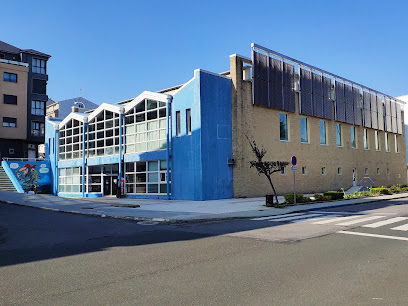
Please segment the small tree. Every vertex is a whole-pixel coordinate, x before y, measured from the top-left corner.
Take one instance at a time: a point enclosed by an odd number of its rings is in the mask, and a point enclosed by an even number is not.
[[[254,140],[250,140],[247,135],[245,135],[248,140],[251,147],[253,153],[255,154],[256,160],[250,161],[250,168],[254,168],[258,171],[258,176],[262,174],[266,176],[270,184],[274,194],[276,200],[276,204],[279,204],[277,194],[272,181],[271,175],[276,172],[280,172],[283,168],[289,164],[289,162],[281,161],[264,161],[263,159],[267,152],[264,148],[265,147],[259,148]]]

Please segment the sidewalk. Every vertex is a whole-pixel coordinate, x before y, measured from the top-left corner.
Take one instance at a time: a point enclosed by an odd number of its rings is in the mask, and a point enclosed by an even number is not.
[[[136,220],[143,220],[169,222],[191,222],[240,218],[249,218],[279,215],[301,211],[366,203],[385,200],[403,198],[408,197],[408,193],[402,193],[398,194],[330,202],[298,205],[281,208],[272,208],[264,206],[265,202],[265,198],[245,198],[204,201],[191,201],[148,199],[86,198],[65,198],[42,194],[32,195],[0,191],[0,202],[69,213]]]

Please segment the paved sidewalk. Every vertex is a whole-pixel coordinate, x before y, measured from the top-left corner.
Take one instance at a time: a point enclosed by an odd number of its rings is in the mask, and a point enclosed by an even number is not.
[[[0,201],[12,204],[20,205],[69,213],[73,213],[106,217],[168,222],[190,222],[208,220],[217,220],[237,218],[248,218],[279,215],[300,211],[351,205],[391,199],[405,198],[408,197],[408,193],[381,196],[337,201],[290,206],[283,208],[272,208],[264,206],[265,202],[265,198],[248,198],[202,201],[191,201],[148,199],[89,198],[65,198],[42,194],[32,195],[0,191]],[[281,202],[284,197],[280,197]]]

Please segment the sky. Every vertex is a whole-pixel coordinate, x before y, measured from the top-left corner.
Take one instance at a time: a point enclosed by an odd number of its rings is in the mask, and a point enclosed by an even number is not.
[[[0,40],[23,49],[34,49],[51,55],[48,65],[48,96],[55,101],[81,96],[98,104],[103,102],[112,103],[136,97],[145,90],[156,91],[184,83],[192,78],[194,70],[198,68],[214,72],[229,71],[229,55],[236,53],[250,58],[252,42],[392,96],[408,95],[408,38],[408,24],[406,20],[408,1],[347,1],[296,1],[238,1],[154,1],[96,0],[68,1],[42,0],[36,1],[20,0],[17,6],[15,1],[3,0],[0,7]]]

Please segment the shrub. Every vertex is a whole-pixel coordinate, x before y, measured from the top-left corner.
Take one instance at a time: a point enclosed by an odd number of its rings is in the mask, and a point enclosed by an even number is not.
[[[401,192],[408,192],[408,187],[402,187],[401,190]]]
[[[407,188],[408,186],[407,184],[403,184],[405,185],[402,185],[399,187],[403,188]]]
[[[331,197],[323,195],[324,194],[318,194],[318,193],[314,195],[315,201],[330,201],[331,199]]]
[[[324,192],[323,195],[326,196],[330,197],[331,200],[339,200],[344,198],[344,194],[343,192],[333,191],[327,191],[329,192]]]
[[[305,203],[313,201],[309,198],[311,197],[307,197],[302,194],[296,194],[296,203]],[[294,204],[294,195],[293,193],[289,193],[284,195],[285,200],[285,204]]]
[[[390,194],[389,189],[384,187],[380,187],[378,188],[371,188],[370,190],[370,194],[372,195],[389,194]]]
[[[398,193],[402,190],[400,188],[395,185],[394,185],[390,187],[389,190],[390,193]]]
[[[360,193],[361,197],[366,197],[370,195],[370,192],[368,191],[361,191]]]
[[[344,195],[344,199],[352,199],[356,197],[356,195],[354,194],[347,194],[349,195]]]

